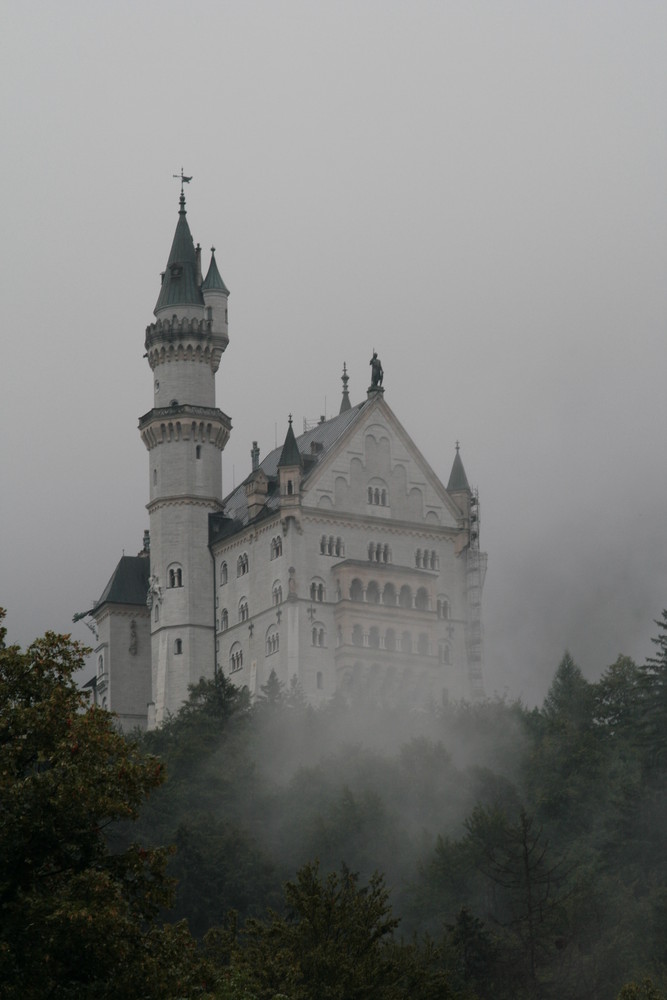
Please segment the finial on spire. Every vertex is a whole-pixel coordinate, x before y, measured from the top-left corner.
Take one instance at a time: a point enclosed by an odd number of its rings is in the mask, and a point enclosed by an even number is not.
[[[460,444],[458,440],[456,440],[455,445],[457,454],[459,452],[460,448]]]
[[[351,408],[348,392],[348,385],[349,377],[347,373],[346,363],[344,361],[343,374],[341,377],[343,384],[343,396],[339,413],[341,413]]]
[[[180,174],[171,175],[176,179],[180,179],[181,185],[181,189],[179,203],[181,212],[185,212],[185,207],[184,184],[188,183],[192,180],[192,176],[185,176],[184,171],[182,166]]]
[[[293,420],[292,415],[292,414],[291,412],[288,416],[289,427],[290,426],[291,428]]]

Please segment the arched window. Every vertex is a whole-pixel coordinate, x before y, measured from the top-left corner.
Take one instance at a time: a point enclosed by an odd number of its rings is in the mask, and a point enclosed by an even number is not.
[[[287,494],[289,495],[293,495],[293,482],[291,479],[287,481]]]
[[[326,630],[321,622],[314,622],[312,628],[311,633],[312,645],[318,647],[326,647]]]
[[[428,655],[429,651],[429,639],[427,633],[420,633],[418,640],[418,653],[423,656]]]
[[[249,608],[247,599],[244,597],[239,601],[238,612],[238,618],[239,622],[245,622],[249,617]]]
[[[237,578],[248,573],[249,565],[248,557],[247,553],[243,553],[238,557],[237,564]]]
[[[103,655],[99,655],[98,660],[98,676],[101,676],[104,672],[104,660]]]
[[[401,638],[401,652],[412,653],[412,639],[410,631],[403,631]]]
[[[326,554],[327,539],[325,535],[322,535],[320,541],[320,553],[322,554]]]
[[[274,559],[282,555],[282,536],[277,536],[272,539],[271,544],[271,559]]]
[[[363,630],[361,625],[357,624],[353,626],[352,633],[352,644],[356,646],[363,646]]]
[[[181,567],[177,564],[173,564],[168,570],[168,588],[179,588],[183,586],[183,575]]]
[[[243,668],[243,651],[239,642],[235,642],[231,648],[230,653],[230,672],[235,672]]]
[[[174,655],[178,655],[182,654],[182,640],[178,637],[174,642]]]
[[[385,544],[383,548],[382,555],[382,561],[386,564],[391,562],[391,552],[388,544]]]
[[[337,537],[336,541],[335,552],[335,556],[340,556],[344,555],[344,545],[343,541],[341,537]]]
[[[386,506],[387,504],[387,492],[386,488],[381,490],[380,502],[382,506]]]
[[[282,588],[280,582],[276,581],[273,585],[272,590],[272,602],[274,606],[278,605],[282,603]]]
[[[375,545],[371,542],[368,546],[368,557],[369,561],[374,561],[375,557]]]
[[[399,598],[399,603],[401,607],[406,608],[412,608],[412,592],[410,586],[405,583],[401,588]]]
[[[311,601],[321,603],[327,598],[323,581],[316,579],[311,583],[310,594]]]
[[[220,586],[227,584],[228,580],[228,572],[227,561],[222,561],[220,568]]]
[[[395,651],[396,647],[396,637],[394,629],[388,628],[385,634],[385,649],[391,651]]]
[[[271,625],[268,629],[265,638],[265,655],[269,656],[279,651],[279,634],[275,625]]]
[[[380,592],[378,584],[375,580],[371,580],[367,585],[366,594],[366,602],[378,604],[380,600]]]
[[[450,610],[449,601],[447,597],[443,595],[438,595],[437,602],[437,617],[442,620],[447,620],[450,615]]]
[[[384,585],[382,599],[384,605],[392,606],[396,606],[396,593],[395,586],[390,581]]]
[[[369,630],[368,637],[368,645],[372,648],[379,648],[380,644],[380,639],[379,630],[376,626],[372,626]]]
[[[363,602],[363,587],[361,581],[357,578],[352,580],[350,587],[350,600],[357,602]]]
[[[368,503],[371,504],[373,503],[373,489],[369,485],[368,490]]]
[[[220,631],[226,631],[229,626],[229,617],[227,608],[224,608],[221,613],[220,618]]]
[[[201,445],[196,445],[196,459],[200,459],[201,457]]]
[[[415,601],[415,607],[419,610],[428,610],[429,602],[428,592],[425,587],[420,587],[417,591]]]

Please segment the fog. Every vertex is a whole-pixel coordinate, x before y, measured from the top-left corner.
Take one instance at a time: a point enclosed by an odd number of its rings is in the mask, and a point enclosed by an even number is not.
[[[147,525],[148,462],[135,425],[152,404],[151,376],[142,348],[176,223],[180,166],[194,179],[186,190],[194,241],[213,245],[230,297],[230,343],[217,378],[219,404],[235,427],[223,457],[224,492],[246,475],[255,438],[264,455],[284,434],[289,411],[300,422],[339,410],[342,362],[347,362],[353,404],[365,395],[373,347],[383,360],[386,400],[445,483],[458,439],[469,480],[481,490],[482,546],[490,555],[484,602],[487,690],[539,702],[566,647],[591,679],[623,652],[641,660],[649,651],[654,619],[667,602],[666,397],[667,134],[665,124],[667,7],[652,2],[526,3],[267,2],[87,4],[64,1],[56,5],[7,3],[3,6],[1,84],[4,214],[1,247],[4,361],[0,369],[2,491],[0,495],[0,603],[8,608],[9,639],[24,644],[48,628],[68,632],[73,613],[92,606],[122,553],[137,553]],[[91,635],[79,624],[73,634],[85,642]]]

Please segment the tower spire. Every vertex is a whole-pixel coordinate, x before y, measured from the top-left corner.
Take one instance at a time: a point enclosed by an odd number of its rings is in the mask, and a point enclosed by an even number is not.
[[[451,471],[447,488],[448,492],[470,492],[470,488],[460,454],[460,445],[458,439],[456,442],[456,451]]]

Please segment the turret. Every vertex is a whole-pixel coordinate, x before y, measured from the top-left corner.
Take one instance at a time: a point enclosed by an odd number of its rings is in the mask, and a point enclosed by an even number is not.
[[[280,504],[284,525],[290,516],[294,517],[299,525],[299,520],[301,499],[300,494],[303,469],[303,462],[292,426],[292,417],[290,413],[288,429],[278,465]]]
[[[206,309],[207,317],[212,323],[214,332],[228,342],[228,304],[229,292],[225,285],[218,269],[215,257],[215,247],[211,247],[211,260],[207,274],[201,286],[202,293]]]
[[[188,687],[202,676],[212,676],[215,664],[213,560],[208,546],[208,515],[222,510],[222,454],[232,426],[229,417],[216,407],[215,375],[228,342],[227,323],[227,291],[213,256],[206,279],[201,281],[201,253],[194,245],[186,216],[184,195],[181,190],[178,221],[155,309],[156,321],[146,329],[145,349],[154,380],[154,407],[140,418],[139,428],[149,456],[150,572],[149,598],[151,610],[152,705],[149,712],[149,726],[158,725],[187,698]]]
[[[460,508],[465,517],[467,518],[471,491],[460,454],[460,446],[458,440],[456,443],[456,451],[447,487],[447,491]]]

